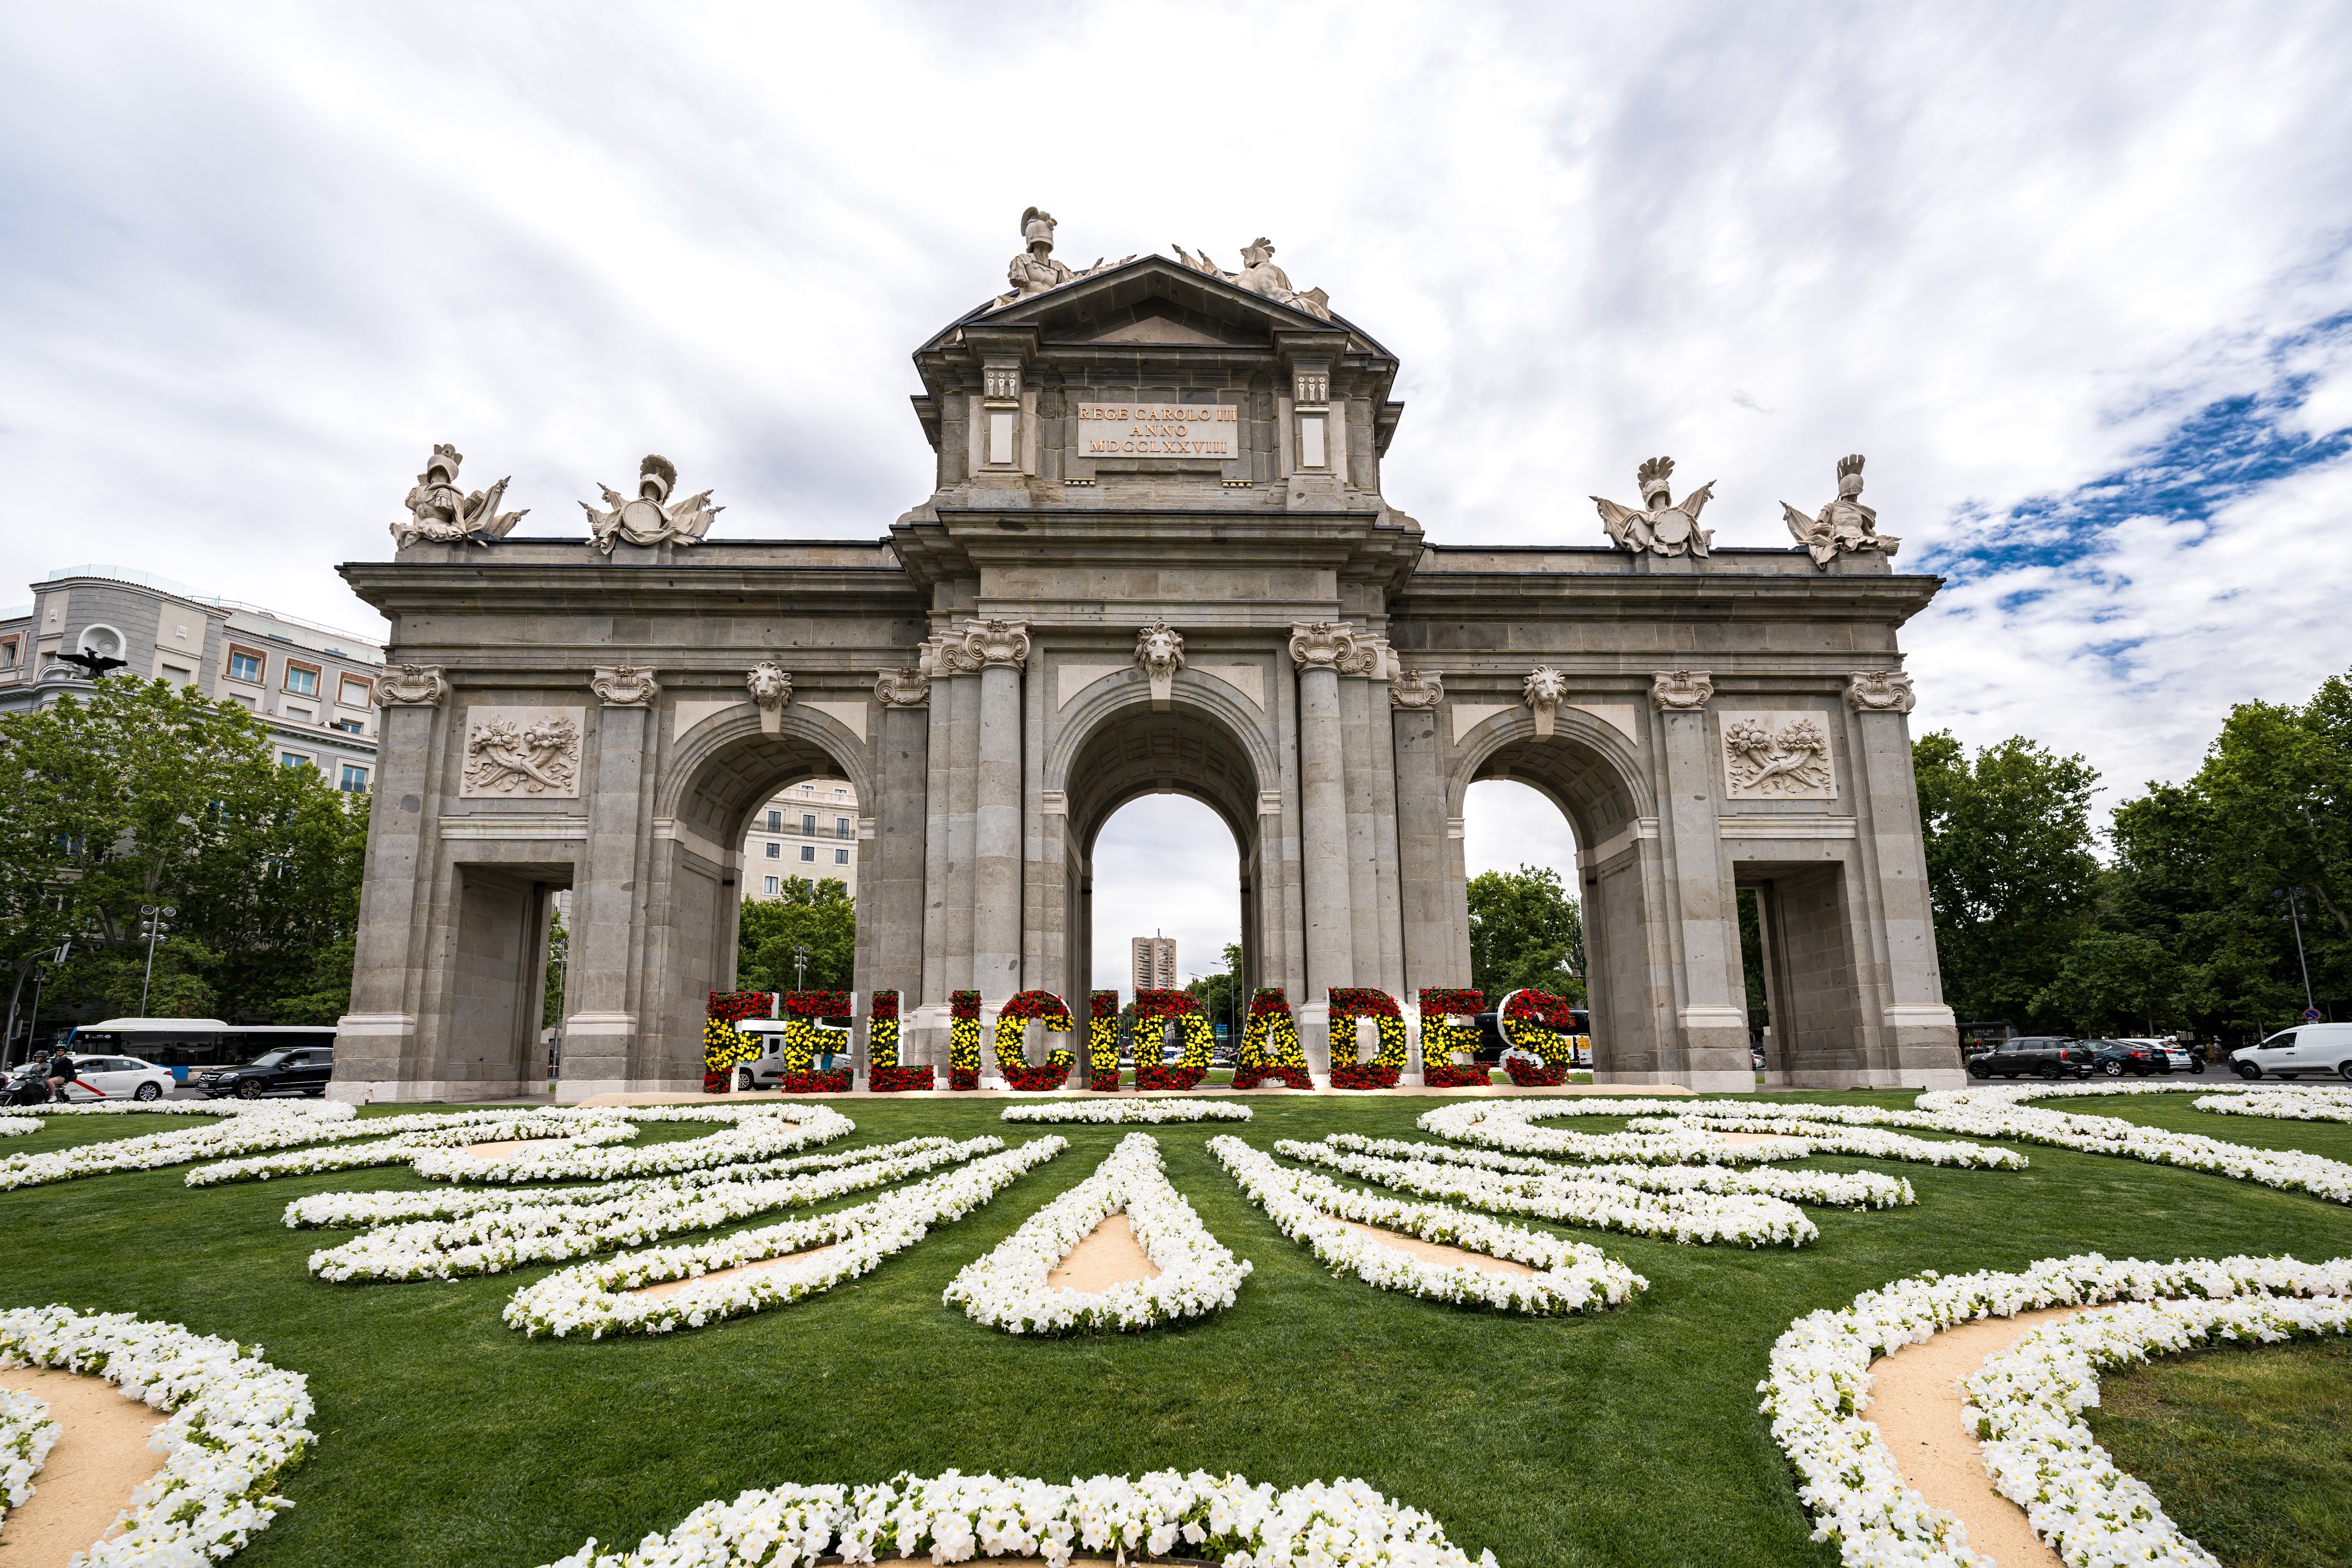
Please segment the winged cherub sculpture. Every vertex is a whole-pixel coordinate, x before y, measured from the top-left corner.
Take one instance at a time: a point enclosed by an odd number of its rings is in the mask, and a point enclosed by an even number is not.
[[[1594,496],[1605,529],[1616,546],[1639,553],[1646,550],[1663,556],[1707,556],[1713,531],[1697,526],[1697,518],[1711,495],[1713,480],[1700,487],[1678,504],[1672,503],[1669,479],[1675,466],[1672,458],[1661,457],[1643,462],[1637,473],[1644,507],[1637,510]]]
[[[1853,454],[1838,460],[1838,496],[1811,519],[1784,500],[1784,520],[1800,547],[1808,550],[1817,565],[1826,570],[1838,554],[1875,551],[1891,559],[1897,552],[1900,538],[1880,534],[1875,528],[1876,510],[1858,502],[1863,488],[1864,455]]]
[[[617,542],[648,547],[667,542],[688,547],[701,540],[722,508],[709,505],[709,489],[672,504],[667,500],[676,484],[676,467],[660,455],[648,455],[642,463],[638,499],[627,500],[605,485],[598,487],[610,510],[601,511],[583,501],[592,530],[592,546],[609,557]]]
[[[466,494],[456,482],[463,458],[452,445],[438,444],[404,500],[411,519],[390,525],[396,549],[421,540],[437,542],[471,542],[486,546],[489,540],[504,536],[525,514],[529,509],[502,513],[498,510],[510,478],[501,479],[486,490]]]

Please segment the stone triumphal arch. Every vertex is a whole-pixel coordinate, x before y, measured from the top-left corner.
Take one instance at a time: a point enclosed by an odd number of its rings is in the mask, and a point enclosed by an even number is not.
[[[711,540],[709,492],[681,499],[671,463],[646,458],[634,499],[605,489],[583,538],[515,537],[499,492],[467,494],[446,447],[412,489],[393,558],[342,568],[393,626],[352,1013],[341,1022],[336,1093],[387,1099],[505,1096],[534,1078],[546,923],[554,892],[570,889],[570,960],[562,1000],[563,1095],[698,1086],[705,993],[731,986],[745,826],[779,787],[812,776],[847,778],[858,797],[856,988],[902,994],[907,1061],[945,1063],[950,993],[1051,989],[1083,1009],[1090,984],[1090,853],[1109,814],[1144,793],[1189,793],[1225,820],[1238,849],[1246,982],[1286,990],[1317,1068],[1330,988],[1373,985],[1398,996],[1470,983],[1462,822],[1471,784],[1510,777],[1554,800],[1576,835],[1600,1079],[1743,1089],[1751,1083],[1737,897],[1759,893],[1777,1072],[1797,1086],[1956,1082],[1954,1034],[1937,975],[1895,634],[1938,584],[1895,572],[1851,458],[1817,519],[1788,510],[1797,549],[1710,549],[1703,488],[1675,503],[1665,459],[1642,467],[1640,507],[1606,501],[1591,544],[1494,548],[1435,541],[1383,496],[1381,466],[1400,425],[1393,355],[1254,249],[1239,274],[1180,252],[1072,272],[1051,258],[1051,220],[1034,214],[1008,291],[919,348],[914,412],[938,464],[933,492],[874,541]]]

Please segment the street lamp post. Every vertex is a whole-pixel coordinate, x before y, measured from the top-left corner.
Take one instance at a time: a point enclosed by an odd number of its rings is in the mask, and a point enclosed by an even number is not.
[[[151,986],[156,941],[162,928],[163,918],[176,915],[176,908],[142,905],[140,910],[149,925],[149,951],[147,955],[139,1015],[144,1017]]]
[[[804,972],[810,952],[806,945],[795,945],[792,950],[793,958],[795,971],[795,991],[804,990]]]
[[[2300,931],[2299,899],[2300,887],[2290,887],[2284,889],[2284,896],[2288,903],[2303,982],[2306,994],[2306,1012],[2316,1011],[2308,974],[2307,961]]]
[[[46,979],[47,968],[37,963],[35,994],[27,1030],[28,1051],[35,1047],[37,1037],[38,1009]],[[54,963],[61,966],[70,954],[71,942],[61,942],[56,952]]]

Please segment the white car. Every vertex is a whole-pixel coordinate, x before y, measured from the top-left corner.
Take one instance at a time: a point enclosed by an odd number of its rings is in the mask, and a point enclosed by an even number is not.
[[[138,1058],[122,1057],[75,1056],[76,1078],[66,1086],[66,1100],[75,1102],[125,1099],[148,1102],[161,1099],[176,1086],[172,1070]]]
[[[2242,1047],[2231,1053],[2231,1067],[2244,1079],[2336,1076],[2352,1080],[2352,1024],[2306,1024],[2277,1034],[2253,1047]]]
[[[2123,1037],[2116,1042],[2124,1045],[2143,1046],[2160,1052],[2165,1056],[2168,1072],[2202,1074],[2206,1069],[2206,1063],[2200,1053],[2173,1040],[2155,1037]]]

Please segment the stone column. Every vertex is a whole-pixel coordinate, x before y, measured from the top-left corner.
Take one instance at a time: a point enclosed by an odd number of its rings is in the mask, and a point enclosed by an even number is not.
[[[639,888],[640,798],[653,701],[659,689],[648,678],[640,684],[614,688],[616,700],[608,698],[597,715],[593,786],[587,799],[587,839],[572,897],[569,957],[572,1013],[563,1020],[563,1069],[558,1080],[558,1099],[566,1102],[632,1088],[642,1048],[640,1020],[632,1006],[635,937],[642,897]]]
[[[1396,773],[1395,727],[1391,714],[1389,676],[1399,668],[1392,652],[1382,643],[1380,664],[1368,685],[1368,728],[1370,732],[1377,928],[1380,986],[1402,1001],[1409,999],[1402,959],[1400,822],[1400,794]]]
[[[902,998],[901,1062],[907,1066],[944,1065],[950,1027],[946,915],[950,899],[950,789],[946,775],[952,752],[955,683],[937,638],[922,646],[917,668],[928,698],[925,765],[922,772],[925,837],[921,904],[921,970],[919,987]]]
[[[1953,1016],[1942,994],[1906,715],[1916,703],[1908,677],[1897,671],[1863,671],[1850,676],[1846,692],[1858,741],[1853,772],[1861,797],[1857,804],[1868,884],[1854,892],[1871,902],[1885,947],[1885,985],[1881,1015],[1883,1049],[1867,1080],[1935,1089],[1966,1087]]]
[[[1328,1081],[1328,990],[1354,985],[1352,933],[1349,929],[1350,876],[1348,859],[1348,808],[1338,667],[1342,657],[1353,654],[1354,637],[1344,626],[1328,623],[1295,625],[1289,647],[1297,669],[1306,962],[1306,994],[1298,999],[1297,1023],[1311,1067]]]
[[[1031,641],[1024,623],[975,622],[966,637],[966,648],[981,665],[978,725],[978,770],[975,803],[973,985],[989,1004],[1002,1003],[1020,989],[1023,946],[1023,877],[1022,677]]]
[[[1680,951],[1675,1003],[1682,1060],[1669,1070],[1679,1081],[1703,1091],[1752,1091],[1755,1086],[1748,1049],[1744,984],[1733,988],[1742,973],[1735,894],[1720,843],[1716,780],[1718,773],[1706,706],[1714,690],[1707,672],[1676,671],[1655,675],[1652,695],[1663,725],[1664,788],[1660,817],[1673,867],[1669,906]]]
[[[1467,966],[1456,963],[1454,918],[1440,727],[1444,690],[1438,676],[1402,671],[1387,684],[1396,785],[1397,863],[1401,901],[1403,985],[1410,990],[1467,986]]]
[[[444,1077],[421,1062],[415,994],[425,957],[414,939],[424,933],[416,906],[430,889],[426,804],[435,795],[433,770],[436,737],[448,686],[441,668],[393,664],[378,682],[382,712],[374,791],[360,907],[351,1011],[338,1020],[335,1075],[328,1096],[362,1104],[372,1099],[405,1098],[402,1086]]]

